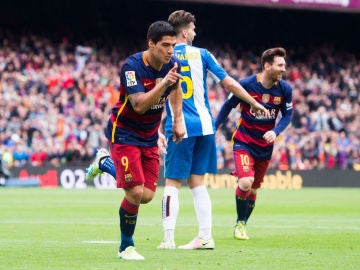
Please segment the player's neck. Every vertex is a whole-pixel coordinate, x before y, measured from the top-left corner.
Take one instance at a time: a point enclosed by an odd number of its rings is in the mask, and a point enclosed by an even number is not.
[[[161,69],[163,65],[160,61],[158,61],[153,57],[149,51],[146,51],[144,52],[146,60],[150,66],[157,70],[161,70]]]
[[[176,43],[179,44],[183,44],[181,43],[188,44],[186,38],[183,37],[179,35],[177,37]]]
[[[268,77],[266,73],[262,72],[261,74],[260,72],[260,81],[263,86],[268,89],[269,89],[277,83],[272,80],[272,79]]]

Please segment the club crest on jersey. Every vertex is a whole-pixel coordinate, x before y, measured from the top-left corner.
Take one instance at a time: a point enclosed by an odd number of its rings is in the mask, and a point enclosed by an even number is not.
[[[128,183],[132,181],[133,179],[133,177],[131,173],[125,173],[124,177],[124,181]]]
[[[268,94],[263,94],[262,97],[262,102],[264,103],[268,103],[270,99],[270,95]]]
[[[125,72],[126,82],[127,86],[133,86],[137,85],[136,77],[135,75],[135,71],[127,71]]]
[[[273,100],[273,104],[275,105],[279,105],[280,104],[282,99],[280,98],[282,97],[275,96]]]

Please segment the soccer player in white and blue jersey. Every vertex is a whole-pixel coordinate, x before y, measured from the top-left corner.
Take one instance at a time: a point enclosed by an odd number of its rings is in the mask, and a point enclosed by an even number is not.
[[[228,90],[245,102],[254,110],[268,116],[268,110],[257,102],[243,89],[241,85],[228,75],[208,50],[192,46],[192,42],[195,36],[195,19],[194,15],[183,10],[179,10],[170,14],[168,21],[175,29],[177,33],[177,43],[174,50],[174,54],[181,61],[181,71],[182,79],[180,80],[183,92],[183,116],[185,128],[185,135],[183,140],[179,145],[172,140],[173,112],[170,103],[165,104],[167,115],[164,127],[167,144],[165,158],[165,186],[162,207],[162,212],[164,235],[163,240],[157,248],[162,249],[176,249],[174,235],[177,217],[179,210],[179,190],[183,180],[186,180],[193,196],[195,210],[199,226],[198,235],[186,245],[179,246],[180,249],[213,249],[215,245],[212,236],[212,212],[211,201],[204,183],[204,173],[217,173],[217,163],[215,137],[215,127],[214,120],[211,114],[206,79],[209,73]]]

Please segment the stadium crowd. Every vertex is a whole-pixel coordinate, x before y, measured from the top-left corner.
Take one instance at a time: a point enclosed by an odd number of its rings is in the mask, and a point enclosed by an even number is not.
[[[106,146],[106,139],[103,131],[108,119],[108,113],[118,97],[119,76],[118,72],[127,55],[139,49],[125,44],[120,44],[113,47],[99,45],[95,42],[89,42],[82,46],[72,43],[65,38],[58,42],[53,42],[45,37],[30,34],[17,37],[0,35],[0,152],[9,169],[13,166],[20,167],[25,165],[40,166],[47,164],[58,166],[87,162],[94,158],[97,148]],[[329,45],[324,45],[311,48],[286,48],[288,52],[286,80],[292,85],[295,111],[291,126],[278,137],[270,167],[285,170],[331,169],[335,168],[360,170],[360,56],[345,51],[336,49]],[[209,48],[229,74],[238,79],[257,73],[260,69],[258,56],[261,49],[246,50],[227,45]],[[234,110],[216,135],[218,151],[218,168],[233,168],[231,136],[240,113]],[[208,81],[211,104],[214,118],[227,97],[226,91],[209,76]]]

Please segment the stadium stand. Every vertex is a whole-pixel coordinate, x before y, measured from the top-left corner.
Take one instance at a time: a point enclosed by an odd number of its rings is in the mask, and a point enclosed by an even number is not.
[[[19,31],[15,28],[0,27],[0,151],[2,159],[9,169],[26,165],[37,166],[48,164],[58,167],[77,164],[90,161],[98,147],[106,147],[106,140],[103,133],[110,109],[118,97],[117,89],[119,85],[118,72],[126,56],[133,52],[144,48],[144,44],[133,41],[138,32],[125,41],[104,33],[96,39],[88,38],[89,30],[79,39],[78,32],[65,35],[59,33],[45,34],[40,31]],[[287,44],[288,58],[288,69],[286,75],[294,90],[295,115],[292,124],[278,139],[271,164],[271,168],[300,170],[337,168],[359,170],[360,164],[360,60],[358,52],[335,46],[336,42],[296,45],[298,40]],[[233,77],[239,79],[259,71],[259,61],[256,57],[263,48],[259,46],[260,40],[253,40],[254,46],[243,46],[239,44],[240,37],[227,44],[219,44],[216,37],[206,47],[214,53],[218,60]],[[239,112],[233,111],[217,135],[219,169],[232,167],[232,153],[230,139]],[[215,117],[226,97],[226,92],[209,77],[209,92],[213,113]],[[96,18],[98,29],[103,19],[99,14]],[[200,36],[209,33],[199,28]],[[249,21],[250,27],[256,29],[253,21]],[[74,17],[79,10],[71,11]]]

